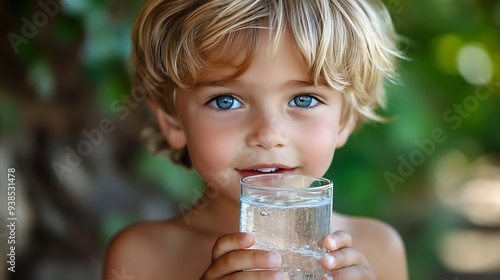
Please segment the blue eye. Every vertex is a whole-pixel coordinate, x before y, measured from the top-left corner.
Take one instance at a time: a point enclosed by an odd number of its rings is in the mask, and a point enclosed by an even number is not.
[[[222,95],[214,98],[209,101],[208,105],[209,105],[214,108],[221,110],[227,110],[241,108],[242,106],[241,102],[240,102],[235,98],[231,96],[227,95]]]
[[[295,97],[289,102],[289,104],[290,106],[295,107],[307,108],[315,106],[318,102],[318,101],[315,97],[308,95],[299,95]]]

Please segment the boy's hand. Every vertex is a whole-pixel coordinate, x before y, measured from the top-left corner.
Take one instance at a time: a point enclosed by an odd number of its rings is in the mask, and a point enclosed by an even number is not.
[[[271,270],[278,268],[281,262],[280,254],[263,250],[244,250],[250,247],[255,243],[254,235],[246,233],[233,233],[219,237],[216,242],[212,250],[212,262],[201,278],[201,280],[216,279],[286,279],[282,272]],[[256,271],[243,271],[250,269],[260,269]]]
[[[324,239],[323,244],[326,249],[331,251],[321,258],[321,264],[323,268],[330,271],[329,273],[322,277],[322,280],[371,280],[376,279],[375,274],[365,257],[357,250],[352,247],[352,238],[350,234],[344,231],[337,231],[330,234]]]

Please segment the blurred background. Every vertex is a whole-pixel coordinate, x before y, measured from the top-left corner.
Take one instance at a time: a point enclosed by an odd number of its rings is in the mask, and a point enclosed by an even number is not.
[[[0,136],[1,220],[7,225],[7,168],[16,168],[16,273],[8,272],[6,259],[9,231],[3,224],[0,228],[0,279],[56,280],[61,279],[99,279],[106,245],[117,231],[137,221],[169,218],[179,211],[179,205],[192,204],[203,185],[194,172],[176,167],[165,158],[152,156],[139,139],[141,129],[150,124],[150,117],[142,96],[132,94],[127,63],[130,47],[130,29],[143,1],[127,0],[56,0],[22,1],[6,0],[0,6],[1,33],[0,58]],[[386,0],[396,26],[404,41],[403,48],[409,60],[401,62],[399,83],[388,85],[388,108],[383,114],[395,120],[386,124],[368,124],[355,133],[345,147],[338,151],[332,167],[326,176],[335,181],[335,209],[341,213],[374,217],[393,225],[403,237],[406,247],[411,279],[470,280],[500,279],[500,2],[495,0],[472,1]]]

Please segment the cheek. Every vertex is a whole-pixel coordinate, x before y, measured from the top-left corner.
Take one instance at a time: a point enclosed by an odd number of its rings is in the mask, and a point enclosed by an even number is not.
[[[186,131],[187,143],[192,163],[201,175],[207,172],[216,172],[226,168],[231,163],[232,157],[232,151],[236,150],[236,146],[238,143],[236,135],[233,135],[231,130],[224,127],[211,126],[199,121],[194,121],[186,125],[185,127],[190,128]]]
[[[322,120],[310,125],[299,133],[297,136],[300,140],[301,150],[302,155],[307,155],[307,165],[316,176],[323,176],[329,168],[332,161],[336,146],[338,135],[338,123]]]
[[[220,191],[230,195],[234,201],[238,201],[239,197],[239,178],[235,178],[232,169],[234,166],[235,151],[237,151],[239,142],[237,136],[228,132],[228,130],[221,131],[213,127],[210,128],[202,125],[198,125],[193,129],[187,132],[188,140],[188,147],[193,166],[202,178],[205,184]]]

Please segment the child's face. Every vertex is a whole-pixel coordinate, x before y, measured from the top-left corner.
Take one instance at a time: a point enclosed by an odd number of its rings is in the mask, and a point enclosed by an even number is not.
[[[288,39],[284,40],[273,57],[268,53],[269,43],[266,35],[263,35],[250,68],[240,76],[233,80],[223,80],[236,69],[229,67],[204,72],[198,87],[191,90],[178,91],[176,98],[176,109],[182,135],[194,166],[208,185],[220,187],[219,191],[226,193],[235,200],[239,200],[239,180],[245,176],[267,172],[305,174],[319,177],[324,175],[331,163],[336,147],[343,144],[349,133],[349,129],[339,130],[342,100],[340,94],[326,87],[312,87],[307,70],[297,53],[293,43]]]

